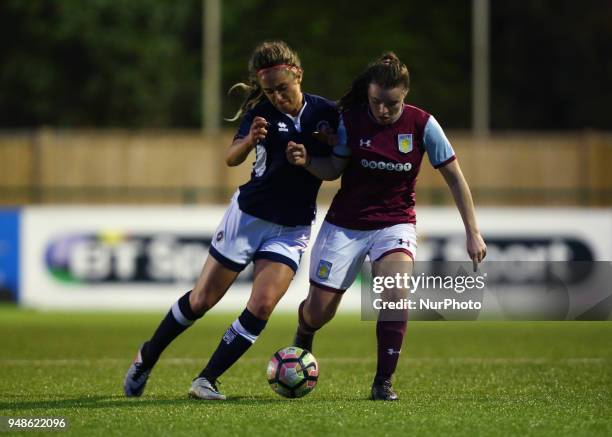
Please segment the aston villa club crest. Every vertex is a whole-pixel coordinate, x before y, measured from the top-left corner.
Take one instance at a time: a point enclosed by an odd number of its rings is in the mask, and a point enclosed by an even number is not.
[[[408,153],[412,151],[413,149],[413,135],[411,134],[398,134],[398,148],[400,152],[404,153]]]
[[[320,279],[327,279],[329,276],[332,267],[332,263],[324,260],[321,260],[318,266],[317,271],[317,277]]]

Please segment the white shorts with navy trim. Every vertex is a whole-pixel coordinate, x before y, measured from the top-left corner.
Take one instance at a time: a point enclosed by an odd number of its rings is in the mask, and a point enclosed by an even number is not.
[[[399,224],[376,230],[354,230],[336,226],[324,220],[313,247],[310,260],[310,283],[318,288],[341,293],[350,287],[360,270],[367,256],[374,262],[393,252],[405,252],[414,260],[416,255],[417,241],[416,228],[414,224],[407,223]]]
[[[239,209],[236,192],[220,224],[214,234],[209,254],[226,267],[237,272],[242,271],[251,261],[259,259],[266,259],[286,264],[295,272],[310,239],[311,226],[283,226],[263,220],[243,212]]]

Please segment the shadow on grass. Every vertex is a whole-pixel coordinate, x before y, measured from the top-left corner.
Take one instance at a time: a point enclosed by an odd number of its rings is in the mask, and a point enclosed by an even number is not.
[[[173,398],[126,398],[120,395],[113,396],[101,396],[46,400],[25,401],[17,400],[13,402],[0,402],[0,411],[7,410],[40,410],[80,408],[89,409],[99,409],[120,407],[125,408],[134,407],[138,408],[150,406],[156,407],[161,406],[195,406],[199,405],[216,408],[221,408],[234,405],[256,406],[301,403],[306,400],[296,399],[272,398],[264,396],[233,396],[224,401],[204,401],[191,399],[187,397]],[[322,399],[317,396],[316,403],[337,402],[339,399]],[[367,399],[356,398],[350,399],[345,397],[344,402],[363,401]]]

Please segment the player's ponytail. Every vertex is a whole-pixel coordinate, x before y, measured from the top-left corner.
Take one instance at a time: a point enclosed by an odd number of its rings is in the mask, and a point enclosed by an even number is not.
[[[375,83],[383,88],[387,89],[402,86],[408,91],[410,83],[409,71],[405,64],[402,63],[395,53],[391,52],[386,52],[374,62],[368,65],[365,71],[355,78],[349,90],[342,96],[338,102],[338,107],[341,112],[363,105],[367,103],[367,91],[370,83]]]
[[[302,71],[299,57],[284,41],[265,41],[257,46],[254,50],[248,64],[249,77],[247,83],[236,83],[229,89],[228,94],[238,89],[247,94],[239,109],[234,116],[226,121],[236,121],[246,112],[266,98],[260,85],[258,75],[262,71],[269,68],[280,67],[288,69],[291,73],[296,74]]]

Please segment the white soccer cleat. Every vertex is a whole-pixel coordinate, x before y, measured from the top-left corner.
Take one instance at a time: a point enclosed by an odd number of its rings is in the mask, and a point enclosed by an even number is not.
[[[193,380],[191,387],[189,391],[189,396],[193,398],[205,400],[225,400],[226,396],[220,393],[216,387],[216,385],[203,377],[200,377]]]
[[[140,397],[144,391],[148,378],[151,372],[152,368],[145,368],[142,361],[141,350],[140,348],[134,360],[127,371],[124,382],[124,392],[127,397]]]

